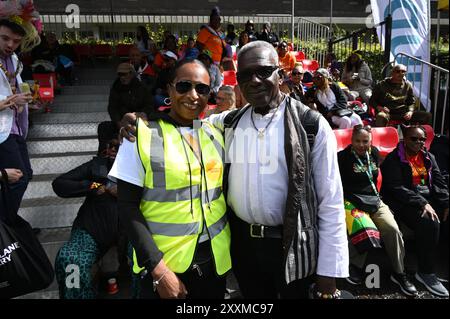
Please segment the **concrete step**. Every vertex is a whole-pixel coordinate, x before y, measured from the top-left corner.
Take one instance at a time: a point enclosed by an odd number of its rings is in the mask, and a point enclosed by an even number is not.
[[[84,102],[91,102],[96,101],[107,102],[109,98],[109,93],[104,93],[82,94],[77,93],[71,94],[66,94],[65,92],[61,95],[56,96],[55,100],[55,104],[59,105],[63,103]]]
[[[64,173],[74,168],[91,160],[95,153],[90,154],[76,155],[65,156],[61,156],[35,157],[30,159],[31,163],[31,167],[33,168],[34,175],[57,174]]]
[[[61,102],[55,103],[52,107],[52,113],[78,113],[103,112],[107,112],[108,108],[108,101],[104,101],[82,102],[77,101],[75,102],[69,102],[59,103]]]
[[[111,120],[107,112],[91,112],[89,113],[47,113],[33,114],[32,118],[33,124],[58,124],[81,123],[98,123]]]
[[[34,124],[30,129],[28,135],[28,139],[40,138],[67,137],[97,137],[97,131],[98,123],[85,123],[63,124],[55,124]],[[52,116],[51,114],[47,114],[47,116]]]
[[[47,154],[64,153],[91,152],[95,153],[98,148],[98,138],[90,138],[88,139],[64,140],[50,140],[46,141],[40,140],[36,141],[28,141],[27,143],[28,151],[31,157],[38,154]]]
[[[56,196],[54,192],[53,191],[51,183],[52,183],[53,179],[49,180],[41,181],[36,181],[32,180],[29,184],[25,193],[23,197],[24,201],[26,199],[39,199],[45,197],[50,198],[48,197]]]
[[[85,198],[64,199],[56,197],[44,197],[46,198],[32,199],[24,199],[18,214],[30,223],[32,227],[43,228],[50,228],[71,227],[81,205]]]
[[[110,87],[111,87],[114,80],[115,79],[111,79],[107,84],[106,81],[105,81],[99,85],[85,84],[83,85],[65,86],[62,90],[61,96],[68,95],[75,95],[98,94],[104,94],[109,95]],[[86,79],[82,81],[86,82]],[[58,98],[59,96],[55,97]]]

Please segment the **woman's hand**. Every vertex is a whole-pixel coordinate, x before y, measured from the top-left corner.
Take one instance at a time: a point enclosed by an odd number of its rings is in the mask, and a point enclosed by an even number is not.
[[[147,121],[147,117],[145,113],[139,112],[141,113],[126,113],[123,117],[121,121],[120,136],[120,141],[124,138],[131,142],[135,141],[136,126],[136,122],[137,118],[140,118]]]
[[[430,204],[426,204],[423,209],[423,212],[421,216],[423,218],[430,218],[434,221],[438,221],[436,222],[440,223],[438,216],[433,208]],[[448,212],[448,209],[447,210]]]
[[[178,278],[176,274],[169,269],[165,264],[162,259],[152,272],[153,280],[158,280],[159,282],[156,286],[157,291],[161,299],[185,299],[188,292],[182,281]]]

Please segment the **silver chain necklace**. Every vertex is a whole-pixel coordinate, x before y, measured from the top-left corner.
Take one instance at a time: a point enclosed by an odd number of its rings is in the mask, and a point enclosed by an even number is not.
[[[251,121],[253,126],[258,133],[258,138],[263,138],[265,133],[267,129],[271,123],[274,117],[278,110],[279,106],[277,106],[270,119],[270,120],[267,125],[263,128],[258,129],[255,124],[253,117],[254,110],[252,108],[251,117]]]

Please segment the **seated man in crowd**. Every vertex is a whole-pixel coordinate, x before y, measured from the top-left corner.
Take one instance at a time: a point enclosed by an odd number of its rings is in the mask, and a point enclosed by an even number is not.
[[[150,91],[152,90],[155,84],[156,80],[155,74],[151,67],[148,63],[147,56],[142,53],[137,47],[132,47],[129,52],[130,63],[133,67],[137,75],[138,80],[140,80],[143,84],[147,86]]]
[[[138,80],[136,71],[130,63],[121,63],[117,69],[118,78],[115,81],[110,91],[108,107],[108,112],[112,121],[103,122],[98,126],[99,146],[99,153],[101,153],[105,148],[108,137],[106,132],[112,131],[117,134],[120,127],[120,122],[124,114],[131,112],[143,112],[150,113],[154,111],[151,92],[145,85]]]
[[[205,117],[207,117],[213,114],[219,114],[225,111],[230,111],[236,109],[236,98],[234,88],[231,86],[226,85],[220,87],[216,97],[217,106],[213,109],[208,109],[205,113]]]
[[[56,178],[52,184],[54,192],[59,196],[65,198],[86,197],[84,203],[80,208],[72,227],[70,240],[62,246],[57,255],[55,262],[55,271],[61,299],[93,299],[97,297],[97,293],[94,287],[91,271],[94,264],[112,247],[118,244],[120,235],[119,226],[119,220],[117,208],[117,186],[112,181],[108,180],[107,175],[112,166],[119,146],[118,138],[110,138],[108,145],[103,154]],[[66,278],[72,273],[67,271],[66,267],[73,264],[79,266],[79,287],[70,288],[66,286]],[[126,267],[126,241],[121,238],[119,252],[120,265]],[[112,136],[113,132],[111,130],[108,135]]]
[[[402,64],[396,64],[393,69],[391,76],[378,83],[374,88],[372,97],[370,99],[370,105],[375,108],[377,112],[376,119],[376,126],[381,127],[387,126],[389,121],[392,120],[400,121],[415,124],[430,124],[432,115],[428,112],[415,110],[415,98],[413,92],[413,88],[410,82],[405,79],[405,76],[407,72],[407,67]]]

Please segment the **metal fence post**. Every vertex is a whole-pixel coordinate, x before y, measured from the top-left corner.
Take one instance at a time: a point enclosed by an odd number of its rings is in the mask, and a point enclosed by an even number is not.
[[[386,17],[385,22],[386,22],[385,31],[384,42],[385,40],[384,55],[384,65],[388,64],[390,62],[391,48],[392,27],[392,17],[390,14]],[[387,74],[387,67],[383,72],[383,78],[385,78]]]

